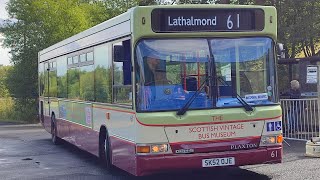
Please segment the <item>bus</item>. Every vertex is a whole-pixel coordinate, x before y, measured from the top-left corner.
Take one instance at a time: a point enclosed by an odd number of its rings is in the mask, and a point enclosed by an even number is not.
[[[270,6],[232,5],[173,5],[171,6],[157,6],[135,7],[122,14],[51,46],[39,52],[39,117],[44,128],[50,133],[54,144],[65,141],[100,158],[107,170],[117,167],[135,176],[140,176],[163,172],[196,169],[205,169],[224,166],[238,166],[267,163],[280,163],[282,159],[282,112],[279,103],[276,67],[277,16],[276,9]]]

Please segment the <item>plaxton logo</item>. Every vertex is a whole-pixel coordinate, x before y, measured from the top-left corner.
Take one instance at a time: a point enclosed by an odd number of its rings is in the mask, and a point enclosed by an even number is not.
[[[258,144],[242,144],[238,145],[231,145],[230,148],[232,150],[247,149],[257,148],[258,146]]]

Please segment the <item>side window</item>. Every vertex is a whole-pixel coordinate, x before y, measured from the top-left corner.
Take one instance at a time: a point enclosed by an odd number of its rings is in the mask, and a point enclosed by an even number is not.
[[[78,64],[79,62],[79,56],[74,56],[72,57],[73,63],[74,64]]]
[[[67,63],[68,65],[72,65],[73,64],[72,61],[72,57],[68,57],[67,59]]]
[[[48,82],[49,84],[48,76],[49,64],[50,63],[46,62],[44,64],[44,96],[47,97],[49,96],[49,85]]]
[[[115,43],[113,45],[113,102],[115,103],[132,105],[132,92],[131,71],[132,66],[131,63],[131,45],[130,40],[126,40],[121,42]]]
[[[66,57],[60,57],[62,58],[58,58],[57,63],[57,83],[58,87],[57,91],[57,97],[60,98],[67,98],[67,66]]]
[[[94,59],[93,52],[88,52],[86,55],[87,61],[93,61]]]
[[[84,66],[81,66],[79,69],[80,87],[80,98],[81,100],[90,101],[94,101],[94,66],[92,65],[88,65]]]
[[[80,85],[79,80],[79,71],[77,67],[70,67],[72,68],[68,68],[67,73],[67,84],[68,98],[71,99],[79,99],[80,92],[79,89]]]
[[[104,44],[94,48],[95,68],[95,94],[96,102],[108,103],[112,103],[112,69],[111,48],[111,44]],[[87,52],[87,58],[89,59],[94,56]]]
[[[81,54],[80,57],[80,62],[85,62],[87,60],[86,55],[87,54]]]
[[[40,63],[38,66],[39,78],[39,95],[42,97],[44,94],[44,89],[45,87],[44,82],[45,74],[44,67],[44,63]]]
[[[56,61],[54,60],[49,63],[49,96],[52,97],[57,97],[57,74]]]

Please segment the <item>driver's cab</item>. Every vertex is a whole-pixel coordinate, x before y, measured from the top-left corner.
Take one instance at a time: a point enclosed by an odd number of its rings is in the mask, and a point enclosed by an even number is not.
[[[185,105],[190,98],[196,93],[200,86],[200,85],[204,83],[207,77],[207,65],[209,53],[203,49],[209,50],[207,41],[194,39],[182,40],[177,41],[176,39],[155,40],[151,39],[149,40],[143,40],[138,43],[136,50],[136,95],[137,111],[166,111],[179,109]],[[197,95],[190,108],[205,108],[213,106],[204,88],[202,88],[201,93]],[[184,46],[185,44],[189,44],[190,49]],[[197,43],[197,47],[193,45]]]
[[[144,67],[145,79],[145,91],[149,92],[152,100],[157,101],[159,101],[169,99],[185,99],[184,92],[185,92],[181,83],[174,83],[170,80],[168,78],[166,73],[170,74],[170,72],[167,72],[167,66],[170,66],[170,63],[168,63],[164,60],[159,57],[154,56],[148,56],[144,57],[144,63],[145,69]]]

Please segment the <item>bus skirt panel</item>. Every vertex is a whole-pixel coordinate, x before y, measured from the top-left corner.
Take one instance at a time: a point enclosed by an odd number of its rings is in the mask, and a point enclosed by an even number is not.
[[[246,165],[260,164],[267,163],[281,163],[282,159],[282,146],[274,146],[272,147],[265,147],[256,149],[248,150],[231,151],[221,152],[208,153],[188,154],[174,154],[158,156],[137,156],[137,176],[142,176],[157,173],[183,170],[194,169],[202,169],[213,168],[211,167],[203,167],[203,159],[228,158],[234,158],[234,165],[229,165],[234,167]]]

